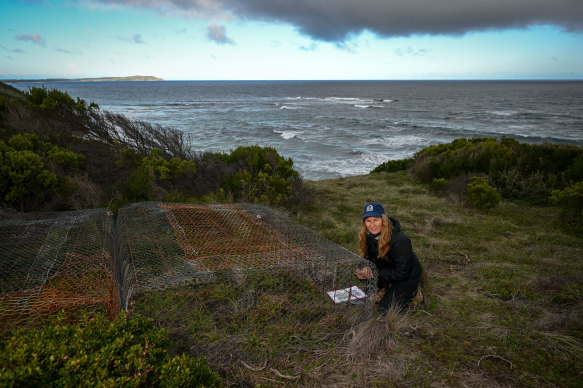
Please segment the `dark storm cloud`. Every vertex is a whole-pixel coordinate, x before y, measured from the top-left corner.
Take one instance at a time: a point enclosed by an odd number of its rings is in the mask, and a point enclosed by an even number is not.
[[[117,3],[129,6],[151,8],[167,14],[188,14],[199,17],[236,17],[241,19],[288,23],[296,27],[299,31],[316,39],[328,41],[342,41],[351,35],[367,30],[386,37],[422,34],[439,35],[458,35],[473,31],[496,30],[527,27],[533,25],[557,25],[569,31],[583,31],[583,0],[143,0],[94,0],[105,3]]]

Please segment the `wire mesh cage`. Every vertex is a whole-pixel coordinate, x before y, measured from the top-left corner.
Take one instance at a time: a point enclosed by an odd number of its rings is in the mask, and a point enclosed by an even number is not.
[[[374,311],[377,271],[371,263],[295,222],[277,210],[255,204],[189,204],[144,202],[125,206],[119,209],[115,225],[112,213],[106,209],[40,214],[0,214],[0,335],[10,328],[40,325],[49,317],[63,310],[71,321],[79,318],[83,312],[100,312],[113,319],[121,309],[150,318],[170,332],[176,351],[206,357],[215,370],[244,377],[247,365],[272,365],[274,370],[292,365],[295,371],[316,367],[323,357],[333,361],[337,355],[338,344],[345,343],[355,325],[371,317]],[[367,283],[356,278],[355,269],[368,264],[374,275]]]
[[[354,269],[362,262],[360,257],[291,220],[280,212],[265,206],[253,204],[191,204],[169,203],[139,203],[120,208],[117,221],[117,254],[121,307],[127,309],[132,298],[142,293],[185,284],[199,284],[220,281],[243,283],[248,275],[257,272],[273,276],[277,273],[295,273],[304,280],[309,280],[313,286],[333,301],[363,300],[374,291],[375,283],[371,282],[355,285]]]
[[[112,213],[106,209],[98,209],[69,212],[12,214],[0,214],[0,331],[16,327],[40,324],[49,317],[63,310],[70,319],[78,319],[83,312],[101,312],[111,318],[117,316],[119,309],[118,287],[114,277],[113,243],[114,229]]]

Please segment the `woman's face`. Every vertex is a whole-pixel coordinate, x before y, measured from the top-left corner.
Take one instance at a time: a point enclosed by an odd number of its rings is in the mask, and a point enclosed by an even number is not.
[[[382,228],[382,218],[380,217],[367,217],[365,220],[365,224],[367,229],[370,233],[375,235],[381,232]]]

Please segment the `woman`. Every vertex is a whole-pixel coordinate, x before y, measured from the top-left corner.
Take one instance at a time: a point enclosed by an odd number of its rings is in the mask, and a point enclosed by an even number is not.
[[[373,262],[378,270],[378,281],[379,295],[385,290],[384,294],[378,303],[379,310],[386,312],[393,302],[402,308],[406,308],[416,294],[420,282],[422,269],[419,261],[412,249],[411,240],[401,229],[400,223],[396,218],[386,216],[383,206],[379,203],[371,203],[365,205],[363,214],[361,231],[359,235],[360,250],[361,256]],[[359,279],[366,280],[373,278],[370,267],[364,266],[356,270],[356,274]]]

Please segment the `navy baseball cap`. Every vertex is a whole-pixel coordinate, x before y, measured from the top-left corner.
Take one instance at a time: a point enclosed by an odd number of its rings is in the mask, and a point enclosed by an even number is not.
[[[381,217],[383,213],[385,215],[385,211],[383,207],[380,203],[374,202],[376,203],[370,203],[365,205],[364,207],[363,216],[362,218],[364,219],[368,217]]]

